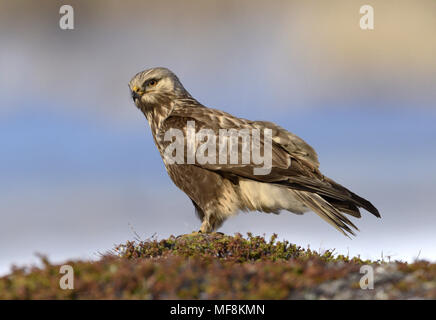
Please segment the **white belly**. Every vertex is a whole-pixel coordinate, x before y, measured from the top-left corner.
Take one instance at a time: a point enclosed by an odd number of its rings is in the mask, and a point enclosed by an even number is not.
[[[266,183],[257,182],[250,180],[241,180],[239,182],[241,199],[245,205],[249,210],[253,210],[267,212],[272,212],[277,213],[281,210],[287,210],[300,215],[310,210],[300,201],[294,196],[294,190]]]

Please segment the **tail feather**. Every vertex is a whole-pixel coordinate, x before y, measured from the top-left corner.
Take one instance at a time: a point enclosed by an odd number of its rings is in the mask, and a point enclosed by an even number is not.
[[[348,201],[341,201],[334,199],[323,197],[326,201],[333,205],[335,208],[341,212],[345,213],[352,216],[356,218],[361,218],[361,214],[359,208],[354,204]]]
[[[375,216],[379,218],[381,217],[379,212],[378,210],[372,203],[365,199],[359,196],[348,189],[329,178],[325,178],[336,190],[341,191],[349,196],[348,202],[357,206],[363,208],[374,215]]]
[[[349,234],[354,235],[355,235],[354,231],[350,228],[353,228],[358,231],[360,230],[344,215],[336,208],[326,200],[319,195],[318,194],[305,191],[293,190],[296,196],[308,207],[317,214],[323,219],[330,224],[335,228],[349,238]],[[350,234],[345,233],[347,232]]]
[[[304,176],[293,176],[276,183],[279,184],[284,185],[291,189],[310,192],[317,194],[326,200],[327,202],[334,203],[339,210],[357,217],[360,217],[359,207],[363,208],[377,217],[381,217],[379,211],[367,200],[357,195],[341,185],[330,179],[324,176],[323,180],[318,180]]]

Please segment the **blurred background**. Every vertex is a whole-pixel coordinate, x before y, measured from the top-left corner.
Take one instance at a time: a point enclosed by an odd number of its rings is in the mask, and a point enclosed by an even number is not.
[[[174,71],[191,94],[204,104],[248,119],[273,121],[303,138],[319,152],[322,172],[374,203],[383,215],[381,221],[366,213],[361,220],[354,219],[361,231],[353,240],[347,239],[313,213],[298,216],[284,212],[278,216],[251,212],[228,220],[220,231],[231,234],[238,232],[270,235],[274,233],[296,244],[318,250],[335,248],[336,252],[375,259],[389,256],[393,259],[412,260],[417,257],[435,260],[436,220],[434,201],[436,194],[436,2],[432,0],[352,1],[224,1],[65,1],[75,9],[75,30],[60,30],[59,25],[61,1],[12,1],[0,0],[0,273],[7,273],[12,263],[22,265],[36,262],[35,252],[43,253],[56,262],[69,258],[98,258],[98,254],[135,237],[134,231],[144,240],[154,234],[159,238],[191,232],[200,226],[190,200],[174,186],[167,175],[145,119],[131,101],[127,84],[133,75],[146,68],[164,66]],[[365,4],[374,6],[375,30],[366,31],[359,29],[359,7]]]

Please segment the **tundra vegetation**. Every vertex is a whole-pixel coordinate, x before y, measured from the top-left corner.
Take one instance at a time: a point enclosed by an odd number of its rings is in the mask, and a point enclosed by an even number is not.
[[[0,278],[0,299],[396,299],[413,298],[436,299],[436,264],[418,260],[412,263],[384,260],[372,261],[336,254],[331,250],[319,252],[280,240],[274,234],[270,239],[260,236],[236,234],[232,236],[214,233],[186,235],[164,239],[153,238],[143,241],[138,239],[117,246],[94,261],[74,260],[55,265],[45,257],[41,257],[42,266],[14,267],[9,274]],[[72,265],[74,272],[74,289],[60,289],[60,269],[62,265]],[[374,288],[363,290],[360,284],[363,275],[360,268],[365,265],[374,269]]]

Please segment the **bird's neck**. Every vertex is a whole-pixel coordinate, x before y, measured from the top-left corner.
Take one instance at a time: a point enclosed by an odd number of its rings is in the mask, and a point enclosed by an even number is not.
[[[154,105],[150,105],[142,109],[142,111],[148,121],[151,130],[154,137],[158,134],[160,128],[164,120],[170,115],[173,108],[173,103],[169,101],[165,102]]]

